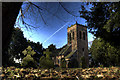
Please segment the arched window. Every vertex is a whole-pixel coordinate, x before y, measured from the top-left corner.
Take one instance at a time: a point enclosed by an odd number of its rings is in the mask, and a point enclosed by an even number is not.
[[[73,41],[74,39],[74,31],[73,33]]]
[[[79,31],[79,36],[81,40],[81,31]]]
[[[83,32],[83,38],[85,41],[85,32]]]

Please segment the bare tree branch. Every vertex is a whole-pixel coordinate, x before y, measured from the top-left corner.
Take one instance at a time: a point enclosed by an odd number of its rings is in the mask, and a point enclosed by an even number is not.
[[[51,16],[54,16],[59,19],[65,22],[68,22],[62,19],[58,16],[57,17],[56,13],[58,10],[57,8],[57,10],[54,14],[49,11],[48,9],[44,8],[43,9],[45,10],[49,13],[53,15]]]
[[[28,2],[31,4],[38,8],[38,9],[43,10],[43,9],[36,5],[31,2]]]
[[[25,18],[24,15],[27,12],[31,5],[33,5],[38,8],[38,9],[43,10],[36,5],[34,5],[33,3],[29,2],[30,3],[29,6],[27,7],[26,11],[24,11],[24,13],[23,13],[22,8],[20,9],[20,14],[18,18],[18,22],[19,22],[19,19],[21,17],[22,20],[21,21],[22,21],[22,23],[25,27],[28,30],[29,29],[32,30],[30,27],[32,27],[32,28],[39,28],[39,27],[35,27],[35,26],[33,26],[25,22],[24,18]],[[45,24],[46,24],[44,19],[43,19],[43,16],[42,18]],[[41,14],[41,12],[39,12]],[[42,15],[41,15],[42,16]],[[29,26],[29,27],[28,27]]]
[[[46,24],[46,23],[40,11],[38,10],[44,23]]]
[[[40,14],[41,18],[44,23],[44,24],[47,24],[42,14],[41,10],[43,10],[43,9],[46,10],[48,13],[52,14],[54,16],[57,18],[65,22],[68,22],[62,19],[61,19],[61,17],[58,16],[56,14],[58,10],[55,13],[50,12],[48,9],[42,7],[42,8],[35,4],[29,1],[28,2],[29,4],[27,8],[26,11],[24,11],[24,13],[22,12],[22,8],[20,9],[20,12],[21,13],[18,19],[19,22],[19,19],[21,17],[21,19],[23,24],[26,28],[28,30],[28,29],[33,30],[30,27],[32,27],[32,28],[37,28],[38,27],[32,26],[32,25],[25,22],[25,20],[24,20],[25,16],[24,16],[26,12],[28,12],[28,10],[32,4],[32,5],[37,8]],[[80,17],[80,16],[77,16],[73,14],[70,11],[67,10],[60,1],[59,4],[69,14],[72,15],[73,17]],[[30,26],[29,28],[28,26]],[[38,28],[39,28],[39,27]]]
[[[64,10],[71,15],[75,17],[79,17],[81,16],[77,16],[68,11],[61,3],[60,1],[59,3]]]
[[[47,11],[49,13],[61,20],[65,22],[68,22],[64,20],[63,20],[58,16],[54,14],[52,14],[49,10],[45,8],[41,8],[35,4],[34,4],[30,2],[29,3],[33,5],[37,8],[41,10],[43,10],[43,9]],[[46,23],[40,11],[39,12],[41,17],[44,23],[46,24]]]
[[[29,2],[29,3],[37,8],[43,21],[45,25],[46,23],[41,13],[41,10],[44,10],[35,4],[31,2]]]

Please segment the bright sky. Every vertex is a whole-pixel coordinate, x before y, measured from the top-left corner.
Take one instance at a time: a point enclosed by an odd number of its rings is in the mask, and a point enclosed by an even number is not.
[[[24,36],[25,37],[29,40],[33,41],[34,42],[38,42],[42,43],[43,47],[46,48],[51,44],[57,45],[55,46],[58,48],[59,48],[65,45],[66,43],[67,45],[67,27],[72,25],[76,23],[76,21],[80,24],[85,25],[85,20],[79,17],[74,17],[66,12],[61,6],[58,6],[58,3],[34,3],[41,6],[40,7],[45,9],[45,8],[49,10],[49,14],[47,10],[41,11],[41,13],[46,23],[45,25],[41,17],[40,12],[38,15],[37,8],[36,10],[34,6],[31,7],[33,8],[29,8],[28,12],[26,12],[24,16],[25,16],[25,20],[27,23],[40,28],[36,29],[32,29],[31,31],[29,31],[20,23],[22,22],[19,22],[19,25],[24,28],[20,28],[23,30]],[[76,14],[74,15],[79,15],[80,6],[79,5],[83,3],[61,3],[66,6],[63,6],[72,12],[70,13]],[[93,35],[88,32],[88,42],[91,41],[93,41]],[[28,7],[26,4],[25,4],[22,6],[25,11],[27,6]],[[58,17],[59,15],[59,18],[56,18],[56,15]],[[31,14],[33,15],[28,15],[28,13]],[[54,14],[55,16],[54,16],[50,14]]]

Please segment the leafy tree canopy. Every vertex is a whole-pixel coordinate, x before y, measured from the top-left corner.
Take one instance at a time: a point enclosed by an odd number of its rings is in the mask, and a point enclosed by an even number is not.
[[[14,28],[14,30],[12,34],[11,42],[10,42],[8,50],[8,54],[10,54],[15,58],[19,58],[17,59],[22,58],[23,58],[23,54],[21,54],[23,50],[27,47],[27,42],[26,37],[25,39],[23,33],[20,28],[16,27],[18,28]]]
[[[103,65],[104,66],[116,66],[120,65],[120,64],[119,61],[120,63],[119,57],[120,59],[120,49],[114,48],[116,47],[109,45],[111,44],[107,42],[107,43],[102,39],[100,38],[98,38],[94,40],[92,45],[90,49],[91,54],[92,52],[92,57],[95,63],[95,66]]]
[[[117,46],[115,47],[119,46],[118,47],[120,46],[120,41],[119,43],[120,39],[120,8],[119,4],[120,6],[120,2],[113,2],[105,3],[101,2],[97,3],[98,2],[94,3],[96,2],[90,4],[92,4],[92,8],[91,6],[90,10],[86,10],[88,9],[83,5],[82,6],[82,10],[80,12],[81,16],[80,17],[84,18],[86,20],[88,29],[90,29],[90,31],[93,35],[94,33],[94,36],[102,38],[106,41],[110,43],[112,45]],[[87,2],[86,4],[88,4]]]
[[[2,55],[3,53],[2,57],[2,61],[4,61],[2,65],[5,66],[5,65],[10,66],[11,65],[15,65],[14,62],[15,64],[14,59],[14,58],[17,59],[23,58],[24,56],[22,53],[22,52],[26,47],[27,49],[27,41],[25,37],[24,39],[23,31],[22,33],[21,29],[17,27],[18,28],[14,28],[12,33],[10,43],[7,49],[5,50],[3,50]]]
[[[57,56],[59,51],[58,50],[55,45],[51,44],[52,45],[49,45],[47,49],[49,49],[50,52],[52,52],[51,57],[53,57]]]
[[[48,58],[49,59],[51,54],[53,53],[48,50],[50,49],[45,49],[47,50],[42,53],[47,57],[45,58]]]

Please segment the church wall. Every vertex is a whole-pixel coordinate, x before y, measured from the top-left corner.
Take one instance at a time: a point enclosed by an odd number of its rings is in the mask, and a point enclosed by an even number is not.
[[[78,44],[77,43],[78,51],[78,59],[80,63],[80,57],[84,56],[88,67],[88,43],[87,32],[87,28],[80,25],[78,25],[77,28],[77,32],[78,32],[77,36],[77,40]],[[85,41],[83,38],[83,32],[85,32]],[[80,40],[80,36],[79,31],[81,31],[81,38]]]
[[[71,32],[71,38],[72,50],[73,51],[77,49],[77,25],[75,25],[69,28],[68,29],[67,33],[68,31],[68,44],[70,44],[70,35],[69,35]],[[73,37],[73,31],[74,33],[74,40]]]
[[[84,56],[86,61],[87,67],[88,65],[88,60],[89,62],[88,55],[88,41],[87,32],[87,28],[85,26],[78,24],[76,24],[72,26],[67,29],[67,35],[68,45],[72,44],[72,51],[77,50],[77,54],[76,52],[78,63],[79,63],[79,67],[80,67],[81,57]],[[80,35],[79,31],[81,31],[81,38],[80,40]],[[85,41],[83,35],[85,32]],[[73,33],[74,35],[74,40],[73,37]],[[71,42],[70,39],[70,37],[71,38]],[[70,36],[71,34],[71,37]]]
[[[67,29],[67,35],[68,45],[72,44],[71,49],[72,51],[77,50],[76,55],[78,56],[76,58],[79,64],[79,66],[80,68],[81,58],[83,55],[85,58],[85,60],[88,67],[89,65],[88,50],[88,41],[87,32],[87,28],[85,26],[75,23],[77,24],[75,24],[72,26],[68,28]],[[80,32],[78,31],[81,31],[81,40],[80,37]],[[84,36],[83,35],[85,32],[85,39],[84,41]],[[74,40],[73,37],[73,33],[74,35]],[[71,42],[70,39],[70,37],[71,38]],[[71,37],[70,36],[71,34]]]

